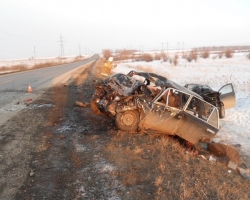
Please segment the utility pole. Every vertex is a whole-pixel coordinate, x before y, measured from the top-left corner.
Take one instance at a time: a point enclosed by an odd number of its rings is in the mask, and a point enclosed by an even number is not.
[[[36,62],[36,50],[34,45],[34,59]]]
[[[81,45],[79,43],[79,54],[81,57]]]
[[[60,42],[61,54],[61,58],[64,57],[64,44],[63,43],[65,42],[62,37],[62,33],[60,36],[60,40],[57,42]]]

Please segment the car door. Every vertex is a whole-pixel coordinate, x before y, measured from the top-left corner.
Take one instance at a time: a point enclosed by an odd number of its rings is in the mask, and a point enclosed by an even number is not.
[[[236,103],[236,99],[234,89],[232,83],[228,84],[227,84],[221,87],[218,92],[220,93],[220,99],[224,104],[224,108],[226,109],[230,108],[235,107]]]
[[[169,89],[165,91],[158,97],[149,105],[146,105],[142,106],[144,107],[145,116],[141,121],[139,125],[142,129],[146,129],[155,130],[167,134],[171,135],[175,135],[178,125],[180,118],[179,119],[179,114],[181,110],[180,108],[174,107],[169,106],[168,103],[170,103],[170,100]],[[164,97],[166,94],[167,98]]]
[[[182,119],[180,125],[177,130],[177,135],[186,140],[194,144],[196,144],[200,141],[207,142],[211,141],[219,130],[219,124],[218,109],[214,106],[203,100],[196,97],[192,97],[192,99],[189,103],[184,109],[183,113],[182,114]]]

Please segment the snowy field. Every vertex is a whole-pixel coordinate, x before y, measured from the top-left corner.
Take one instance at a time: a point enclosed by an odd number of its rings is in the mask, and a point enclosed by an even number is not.
[[[223,57],[220,59],[214,55],[210,55],[210,58],[204,59],[202,58],[198,58],[197,62],[189,62],[185,59],[179,58],[177,67],[167,62],[158,61],[148,62],[136,62],[128,61],[118,64],[116,68],[112,70],[112,73],[127,73],[132,70],[152,72],[166,77],[184,86],[185,84],[190,83],[206,84],[215,90],[218,90],[222,86],[228,83],[233,83],[236,95],[236,108],[226,109],[226,117],[220,120],[220,126],[221,128],[214,141],[232,145],[241,144],[240,153],[246,155],[250,160],[250,59],[246,58],[247,53],[235,53],[232,58],[227,58]]]

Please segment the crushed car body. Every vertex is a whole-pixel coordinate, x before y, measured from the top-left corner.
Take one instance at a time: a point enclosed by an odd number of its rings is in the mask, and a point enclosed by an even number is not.
[[[230,83],[223,86],[217,91],[215,91],[210,87],[206,85],[196,84],[187,84],[183,87],[185,87],[195,92],[201,96],[206,101],[212,104],[218,108],[220,118],[224,118],[225,116],[225,109],[235,107],[236,101],[236,99],[233,85],[231,84],[233,83]]]
[[[115,121],[117,127],[122,130],[152,130],[169,135],[176,135],[194,144],[201,142],[209,142],[212,140],[219,130],[219,115],[217,107],[204,100],[201,96],[194,92],[166,78],[153,73],[131,71],[127,75],[119,73],[108,77],[104,80],[96,84],[96,89],[91,102],[91,108],[95,111],[112,117]]]

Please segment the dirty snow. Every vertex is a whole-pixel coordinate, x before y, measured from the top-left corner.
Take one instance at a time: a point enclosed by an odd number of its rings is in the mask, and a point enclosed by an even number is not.
[[[167,62],[158,61],[148,62],[142,62],[144,61],[136,62],[128,61],[118,64],[116,68],[112,70],[112,73],[127,73],[131,70],[144,71],[152,72],[169,78],[174,81],[183,85],[190,83],[206,84],[215,90],[218,90],[222,86],[228,83],[233,83],[236,95],[236,108],[226,109],[226,117],[220,120],[220,124],[221,128],[214,141],[233,145],[240,144],[241,146],[241,152],[248,156],[250,160],[250,119],[250,60],[245,56],[250,53],[235,53],[232,59],[223,57],[220,60],[216,54],[211,54],[209,59],[198,58],[197,62],[189,62],[185,59],[179,57],[177,67]]]

